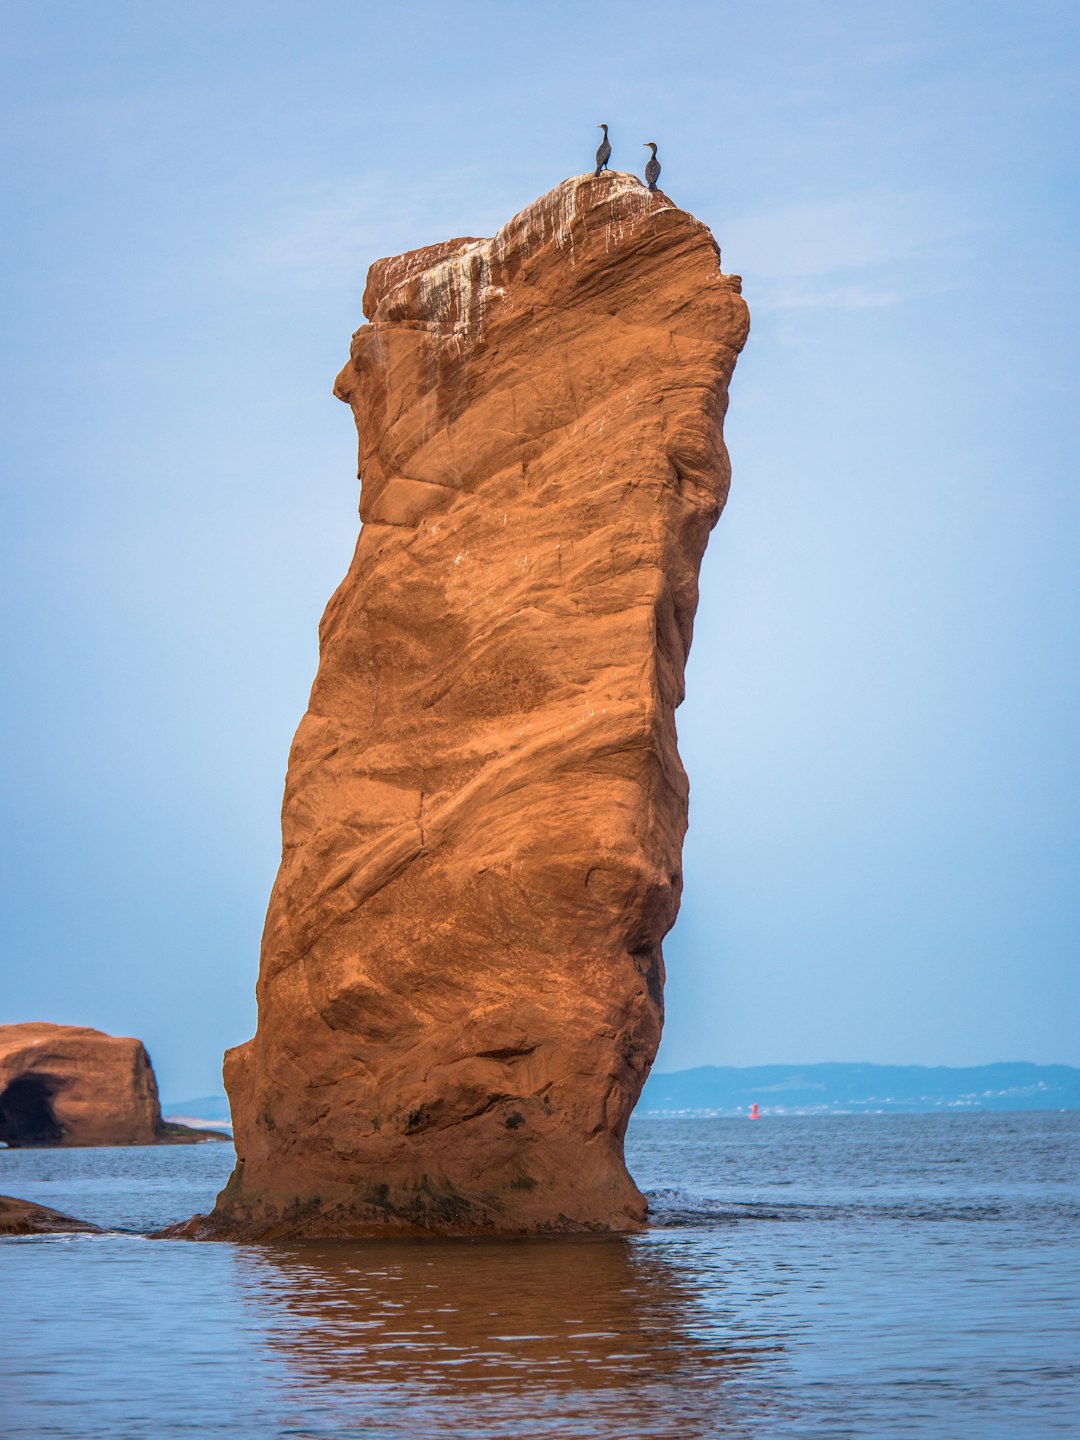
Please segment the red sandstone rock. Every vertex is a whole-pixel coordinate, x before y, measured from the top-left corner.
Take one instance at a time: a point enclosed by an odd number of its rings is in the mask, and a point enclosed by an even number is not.
[[[629,175],[569,179],[509,222],[493,240],[456,240],[375,263],[368,276],[362,325],[334,391],[352,406],[360,437],[361,531],[351,568],[323,616],[319,671],[289,759],[283,814],[283,857],[263,933],[257,1036],[225,1057],[239,1163],[211,1218],[190,1223],[187,1233],[258,1236],[630,1230],[641,1224],[647,1207],[623,1165],[623,1133],[661,1037],[662,941],[677,913],[688,793],[674,728],[696,604],[699,562],[726,495],[730,470],[721,433],[729,380],[749,325],[737,278],[721,274],[719,251],[707,228]]]
[[[91,1146],[191,1142],[209,1138],[228,1138],[162,1122],[155,1077],[148,1054],[139,1040],[109,1036],[91,1028],[35,1023],[0,1026],[0,1140],[13,1147],[42,1146]]]
[[[96,1233],[100,1227],[76,1219],[53,1209],[16,1198],[0,1195],[0,1235],[31,1235],[55,1233]]]
[[[89,1028],[32,1023],[0,1027],[0,1138],[12,1145],[95,1145],[155,1143],[161,1123],[156,1082],[147,1052],[137,1039],[113,1037]]]

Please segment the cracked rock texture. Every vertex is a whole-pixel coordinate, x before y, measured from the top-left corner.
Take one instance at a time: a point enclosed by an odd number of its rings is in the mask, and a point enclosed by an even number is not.
[[[729,380],[749,326],[737,276],[725,276],[709,229],[628,174],[569,179],[514,218],[492,240],[458,239],[374,263],[368,275],[362,324],[334,392],[352,407],[358,429],[362,527],[351,567],[322,618],[319,672],[290,754],[283,810],[283,859],[270,901],[261,954],[257,1035],[225,1057],[239,1163],[212,1216],[190,1221],[186,1233],[252,1237],[634,1230],[647,1209],[623,1162],[623,1134],[660,1039],[664,972],[660,944],[678,912],[688,789],[675,732],[704,546],[726,497],[730,469],[721,433]]]

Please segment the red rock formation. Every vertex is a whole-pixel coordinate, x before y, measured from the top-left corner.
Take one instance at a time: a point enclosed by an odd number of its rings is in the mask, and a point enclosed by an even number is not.
[[[98,1233],[99,1227],[79,1220],[50,1208],[12,1197],[0,1195],[0,1235],[31,1235],[55,1233]]]
[[[43,1022],[0,1026],[0,1140],[12,1147],[61,1146],[94,1146],[188,1142],[226,1137],[161,1121],[156,1079],[146,1050],[137,1039],[114,1037],[86,1027],[62,1026]]]
[[[710,231],[631,176],[569,179],[512,220],[491,240],[456,240],[375,263],[368,276],[362,325],[334,391],[352,406],[360,436],[361,531],[352,565],[322,619],[320,670],[290,755],[283,814],[283,859],[265,922],[256,1038],[225,1057],[240,1162],[211,1219],[191,1232],[257,1236],[628,1230],[642,1223],[646,1204],[624,1168],[623,1133],[661,1036],[663,939],[677,912],[688,795],[673,725],[696,608],[698,563],[725,498],[730,471],[721,433],[728,383],[749,324],[737,277],[724,276]]]
[[[157,1140],[161,1126],[157,1088],[149,1057],[138,1039],[112,1037],[90,1028],[31,1023],[0,1027],[0,1138],[13,1146],[150,1144]]]

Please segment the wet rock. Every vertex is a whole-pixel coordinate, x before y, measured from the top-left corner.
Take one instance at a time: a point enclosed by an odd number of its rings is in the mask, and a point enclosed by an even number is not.
[[[99,1227],[73,1218],[56,1210],[12,1197],[0,1195],[0,1235],[32,1235],[56,1233],[98,1233]]]

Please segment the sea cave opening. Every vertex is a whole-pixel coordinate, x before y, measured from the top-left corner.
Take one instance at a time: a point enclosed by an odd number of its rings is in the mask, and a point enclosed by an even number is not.
[[[61,1143],[64,1132],[55,1115],[52,1103],[55,1087],[50,1077],[34,1074],[16,1077],[0,1094],[0,1139],[11,1148],[49,1146]]]

